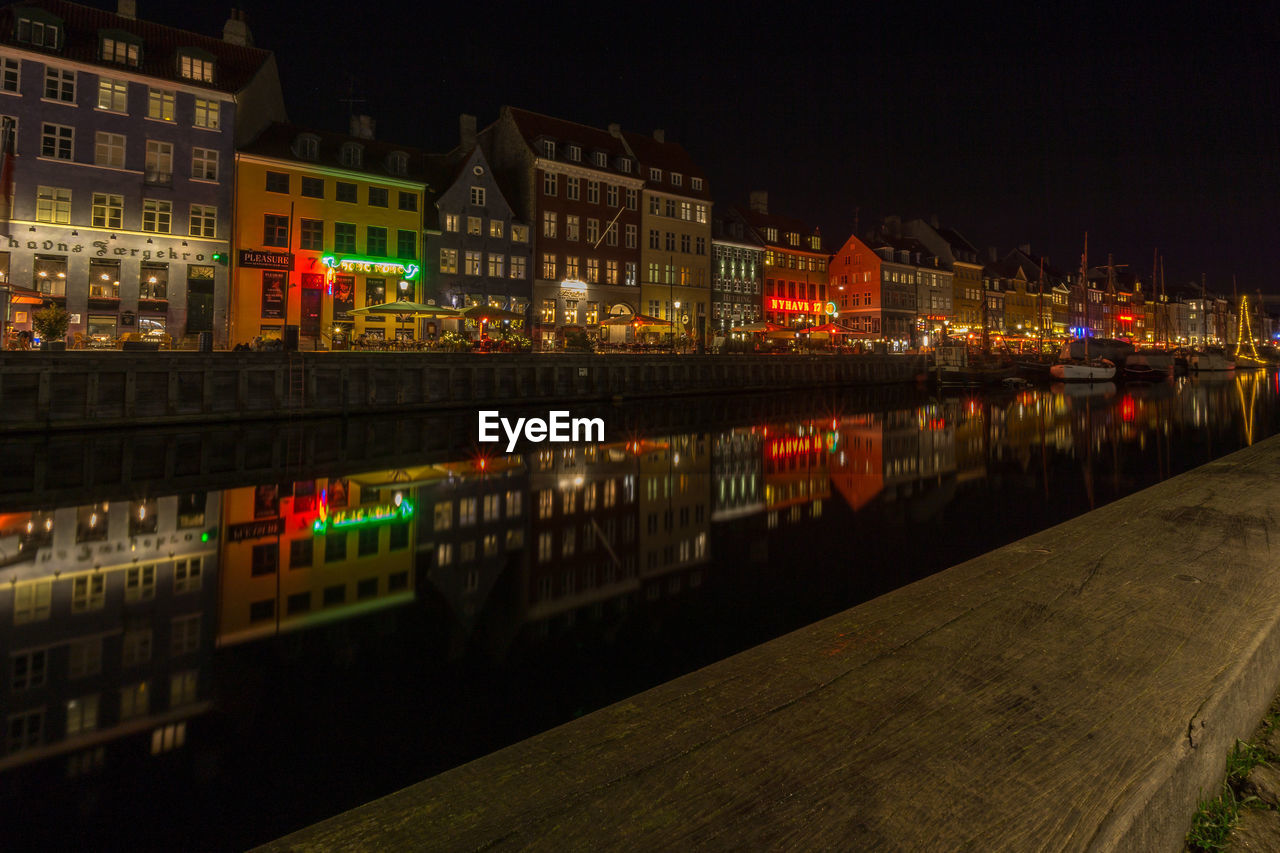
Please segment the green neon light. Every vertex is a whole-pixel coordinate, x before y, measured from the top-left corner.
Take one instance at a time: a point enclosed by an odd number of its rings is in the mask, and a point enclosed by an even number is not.
[[[376,505],[344,510],[331,514],[325,519],[316,519],[313,523],[313,532],[317,534],[326,533],[333,530],[343,530],[385,523],[398,520],[403,521],[414,517],[414,507],[412,502],[406,499],[401,501],[399,505]]]
[[[367,273],[373,273],[387,275],[395,274],[407,280],[411,280],[416,278],[420,270],[419,266],[413,263],[405,264],[381,258],[372,258],[323,256],[321,262],[329,268],[346,272]]]

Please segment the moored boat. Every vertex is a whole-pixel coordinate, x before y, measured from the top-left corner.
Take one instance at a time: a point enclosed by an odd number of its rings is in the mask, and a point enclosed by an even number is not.
[[[1172,353],[1164,352],[1139,350],[1128,354],[1123,361],[1123,374],[1125,378],[1132,379],[1156,381],[1172,375],[1174,370],[1174,357]]]
[[[1116,367],[1114,363],[1106,359],[1067,361],[1056,363],[1051,368],[1051,375],[1056,379],[1066,382],[1106,382],[1114,379],[1116,372]]]
[[[1235,362],[1227,357],[1224,353],[1214,350],[1194,351],[1188,355],[1188,369],[1192,372],[1214,372],[1227,371],[1235,369]]]

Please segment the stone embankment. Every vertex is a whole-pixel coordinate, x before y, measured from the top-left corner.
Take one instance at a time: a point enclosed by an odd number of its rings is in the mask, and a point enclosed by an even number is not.
[[[1224,757],[1236,739],[1250,735],[1280,683],[1280,437],[1231,455],[1082,516],[266,845],[265,850],[655,849],[1030,850],[1179,851],[1199,798],[1221,785]]]
[[[0,432],[129,425],[212,422],[249,418],[261,419],[539,403],[575,403],[616,399],[770,391],[915,382],[925,374],[925,357],[900,355],[818,356],[662,356],[538,354],[305,353],[73,352],[63,353],[0,353]]]

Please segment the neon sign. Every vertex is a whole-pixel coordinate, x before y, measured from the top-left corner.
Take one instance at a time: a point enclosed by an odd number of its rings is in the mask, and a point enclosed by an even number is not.
[[[341,270],[345,272],[370,274],[395,275],[408,280],[416,278],[420,269],[418,265],[410,263],[406,264],[383,259],[348,257],[340,259],[334,256],[323,256],[320,261],[332,270]]]
[[[820,314],[835,314],[835,303],[825,303],[821,301],[792,299],[781,297],[768,297],[766,301],[765,310],[787,313]]]
[[[402,499],[395,504],[363,506],[339,511],[329,514],[324,504],[320,504],[320,517],[312,524],[314,534],[322,534],[335,530],[342,530],[396,521],[407,521],[414,516],[414,507],[411,501]]]

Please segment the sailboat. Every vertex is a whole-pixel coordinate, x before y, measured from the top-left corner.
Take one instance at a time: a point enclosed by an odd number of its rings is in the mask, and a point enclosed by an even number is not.
[[[1086,232],[1084,253],[1082,254],[1081,279],[1084,290],[1085,316],[1084,358],[1080,360],[1062,360],[1050,367],[1050,374],[1056,379],[1064,381],[1105,382],[1112,380],[1116,373],[1116,365],[1107,359],[1090,359],[1088,350],[1089,342],[1089,304],[1087,254],[1087,234]]]

